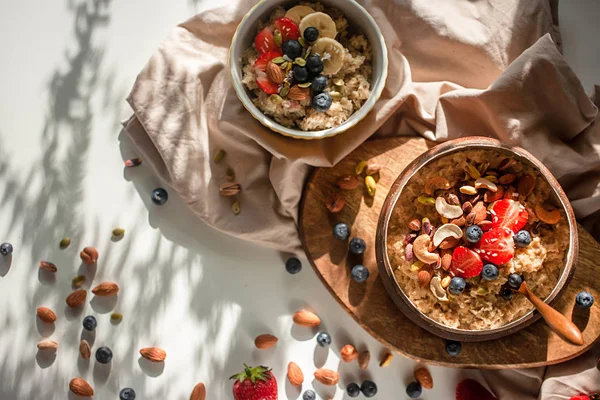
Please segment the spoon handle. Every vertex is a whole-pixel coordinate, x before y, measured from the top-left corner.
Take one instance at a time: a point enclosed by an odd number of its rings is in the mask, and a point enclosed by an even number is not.
[[[543,301],[530,291],[525,281],[523,281],[518,291],[527,297],[530,302],[535,306],[551,329],[565,340],[580,346],[584,344],[582,334],[576,325],[562,314]]]

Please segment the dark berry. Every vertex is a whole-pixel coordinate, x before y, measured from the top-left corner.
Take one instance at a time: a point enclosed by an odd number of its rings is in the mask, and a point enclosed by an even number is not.
[[[513,296],[513,292],[510,288],[506,287],[503,287],[500,292],[501,296],[506,300],[511,300]]]
[[[353,382],[347,385],[346,391],[348,395],[348,396],[353,398],[358,396],[360,394],[361,390],[358,384],[357,384]]]
[[[365,380],[362,384],[360,389],[365,397],[369,398],[374,397],[377,393],[377,386],[374,382],[369,380]]]
[[[120,391],[119,398],[121,400],[133,400],[136,398],[136,394],[133,388],[125,388]]]
[[[508,279],[508,283],[509,287],[515,290],[518,290],[523,280],[521,276],[521,275],[514,273],[509,275]]]
[[[333,234],[336,239],[344,241],[345,240],[349,237],[350,233],[350,231],[348,225],[344,223],[339,223],[335,225],[333,230]]]
[[[529,232],[525,230],[519,230],[514,236],[514,240],[516,247],[524,248],[525,247],[529,246],[531,242],[531,236]]]
[[[12,253],[13,251],[13,246],[9,243],[4,243],[0,245],[0,254],[4,256],[6,256]]]
[[[487,264],[483,266],[482,273],[481,273],[483,278],[488,281],[492,281],[497,279],[499,275],[499,271],[496,265],[492,264]]]
[[[594,299],[592,295],[588,292],[582,291],[577,294],[576,299],[576,305],[579,307],[584,308],[588,308],[592,306],[594,302]]]
[[[306,60],[306,67],[310,73],[316,75],[316,74],[320,74],[323,70],[324,66],[322,61],[319,55],[317,54],[310,54]]]
[[[450,293],[456,295],[460,294],[464,291],[466,287],[466,283],[464,279],[460,277],[453,277],[450,282],[448,289]]]
[[[480,241],[483,235],[483,232],[481,228],[477,225],[471,225],[466,228],[465,233],[465,240],[470,243],[476,243]]]
[[[96,329],[97,325],[97,321],[95,317],[93,316],[86,316],[83,321],[83,328],[88,331],[92,331]]]
[[[304,30],[304,31],[303,35],[305,40],[309,42],[314,42],[318,39],[319,35],[319,32],[317,28],[313,27],[309,27]]]
[[[368,269],[365,266],[361,265],[355,265],[352,269],[351,273],[352,277],[355,282],[361,283],[367,280],[368,279],[370,274]]]
[[[312,390],[308,390],[303,393],[303,400],[314,400],[316,399],[316,395],[314,391]]]
[[[349,244],[349,250],[351,253],[356,255],[360,255],[364,253],[366,249],[366,244],[363,239],[356,237],[351,240]]]
[[[322,347],[325,347],[331,344],[331,339],[330,335],[326,332],[320,332],[317,336],[316,341],[317,339],[317,343]]]
[[[161,188],[158,188],[153,190],[152,195],[152,201],[157,205],[163,205],[167,202],[168,198],[168,193],[165,189]]]
[[[446,343],[446,352],[451,356],[456,356],[460,354],[462,349],[462,345],[460,342],[448,340]]]
[[[414,381],[414,382],[409,383],[406,388],[406,392],[409,398],[419,398],[422,392],[422,388],[419,382]]]
[[[312,108],[319,112],[323,112],[327,111],[330,107],[333,101],[330,95],[326,92],[322,92],[314,96],[312,100]]]
[[[299,83],[303,83],[308,82],[309,78],[309,74],[307,69],[308,68],[297,65],[296,64],[293,68],[293,74],[295,81]]]
[[[111,361],[113,356],[112,352],[108,347],[104,346],[99,348],[98,348],[96,352],[96,359],[99,363],[103,364],[107,364]]]
[[[312,81],[311,88],[312,89],[314,93],[319,93],[323,91],[327,87],[328,81],[326,77],[322,75],[318,75],[314,77]]]
[[[294,257],[290,257],[286,262],[285,266],[288,273],[292,274],[296,274],[301,271],[302,267],[301,261],[298,258]]]
[[[282,46],[282,50],[284,54],[292,60],[296,58],[301,56],[302,52],[302,47],[298,41],[296,40],[289,40],[285,42],[284,42]]]

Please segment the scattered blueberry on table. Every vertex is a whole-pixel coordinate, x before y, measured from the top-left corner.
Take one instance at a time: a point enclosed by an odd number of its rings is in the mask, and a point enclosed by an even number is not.
[[[9,243],[2,243],[0,246],[0,254],[4,256],[6,256],[12,253],[13,251],[13,246]]]
[[[377,393],[377,386],[374,382],[369,380],[365,380],[361,385],[361,391],[365,397],[369,398],[374,397]]]
[[[302,47],[300,43],[296,40],[289,40],[285,42],[284,42],[282,46],[282,50],[284,54],[292,60],[301,56],[302,52]]]
[[[97,325],[97,321],[95,317],[93,316],[86,316],[83,320],[82,324],[84,329],[87,331],[92,331],[96,329]]]
[[[486,264],[485,264],[482,270],[482,276],[485,280],[489,281],[493,281],[497,279],[499,275],[499,270],[496,265],[490,263]]]
[[[312,103],[312,107],[317,111],[319,112],[323,112],[327,111],[330,107],[333,101],[329,93],[325,92],[322,92],[313,97]]]
[[[308,390],[303,393],[303,400],[314,400],[316,399],[316,395],[314,391],[312,390]]]
[[[348,225],[344,223],[339,223],[335,225],[333,230],[333,234],[336,239],[344,241],[348,238],[350,234],[350,230]]]
[[[366,248],[366,244],[364,240],[360,238],[356,237],[351,240],[349,244],[349,251],[353,254],[357,255],[361,255],[365,252]]]
[[[472,243],[476,243],[480,241],[483,235],[483,232],[481,228],[477,225],[471,225],[466,228],[465,233],[465,238],[467,242]]]
[[[312,81],[311,88],[312,89],[314,93],[319,93],[323,91],[327,86],[328,82],[326,77],[322,75],[318,75],[314,77]]]
[[[516,246],[516,247],[523,248],[529,246],[531,242],[531,237],[530,233],[526,230],[519,230],[514,236],[514,242]]]
[[[352,277],[353,280],[358,283],[362,283],[368,279],[370,274],[368,269],[365,266],[361,265],[355,265],[352,269],[351,273]]]
[[[318,39],[319,35],[319,32],[317,28],[313,27],[309,27],[305,29],[303,34],[304,38],[305,39],[309,42],[314,42]]]
[[[121,400],[135,400],[136,396],[136,394],[133,388],[125,388],[120,391],[119,398]]]
[[[576,305],[581,308],[589,308],[593,305],[594,301],[594,299],[591,293],[584,291],[577,293],[576,300]]]
[[[506,287],[505,287],[501,289],[500,293],[502,298],[503,298],[506,300],[511,300],[513,296],[513,292],[510,288]]]
[[[348,383],[346,390],[348,396],[353,398],[359,396],[361,390],[358,384],[357,384],[353,382],[349,384]]]
[[[158,188],[153,190],[152,195],[151,197],[153,202],[157,205],[163,205],[167,202],[168,198],[168,193],[165,189],[161,188]]]
[[[464,291],[466,287],[466,283],[464,279],[460,277],[453,277],[450,282],[448,289],[451,294],[456,295],[460,294]]]
[[[414,382],[409,383],[406,388],[406,392],[409,398],[419,398],[422,392],[422,387],[419,383],[419,382],[414,381]]]
[[[103,364],[107,364],[111,361],[113,356],[112,352],[108,347],[105,346],[99,347],[96,352],[96,359],[99,363]]]
[[[322,347],[325,347],[331,344],[331,339],[330,335],[326,332],[320,332],[317,336],[316,341],[317,339],[317,343]]]
[[[460,354],[462,349],[462,345],[461,343],[456,341],[448,340],[445,347],[448,354],[449,355],[454,357]]]
[[[302,268],[302,266],[301,262],[298,258],[294,257],[290,257],[286,262],[285,266],[288,273],[292,274],[296,274],[300,272]]]
[[[509,275],[508,279],[508,283],[509,287],[515,290],[518,290],[520,286],[523,281],[521,275],[514,273]]]

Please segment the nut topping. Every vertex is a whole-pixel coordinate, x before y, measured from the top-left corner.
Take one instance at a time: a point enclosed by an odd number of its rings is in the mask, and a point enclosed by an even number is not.
[[[425,182],[424,187],[424,192],[428,195],[433,197],[435,190],[448,190],[451,186],[449,182],[446,178],[439,176],[430,178]]]
[[[429,252],[428,249],[431,240],[428,234],[422,234],[416,238],[413,244],[413,252],[416,257],[421,261],[426,264],[435,264],[440,256],[436,253]]]
[[[453,219],[462,216],[463,212],[461,206],[457,205],[452,205],[448,204],[445,198],[440,196],[436,199],[435,203],[436,211],[441,215],[449,219]]]
[[[437,229],[434,235],[433,240],[434,247],[438,247],[442,241],[450,237],[454,237],[454,238],[458,239],[462,238],[463,234],[462,230],[459,226],[449,223],[441,226]]]

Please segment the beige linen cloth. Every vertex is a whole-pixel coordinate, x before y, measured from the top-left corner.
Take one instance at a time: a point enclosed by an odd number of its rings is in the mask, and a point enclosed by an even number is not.
[[[557,3],[551,0],[361,0],[383,31],[389,55],[389,75],[383,95],[366,119],[342,135],[319,141],[297,141],[271,132],[255,121],[236,98],[227,64],[228,50],[236,26],[255,1],[232,1],[195,16],[174,29],[141,72],[128,99],[134,113],[126,123],[126,131],[144,157],[204,222],[222,231],[258,244],[285,251],[301,250],[296,227],[299,200],[306,177],[313,166],[332,166],[371,136],[420,135],[439,142],[460,136],[487,135],[525,147],[543,162],[561,182],[572,202],[580,223],[600,238],[600,119],[596,108],[559,52],[560,39],[557,27]],[[562,366],[521,371],[481,372],[496,395],[503,399],[565,399],[577,392],[600,391],[600,372],[592,365],[593,353]],[[240,215],[233,216],[229,203],[220,197],[218,187],[226,179],[226,165],[232,166],[243,189]],[[225,161],[217,165],[211,162],[211,155],[220,148],[227,150]],[[596,87],[592,97],[600,104],[600,87]]]

